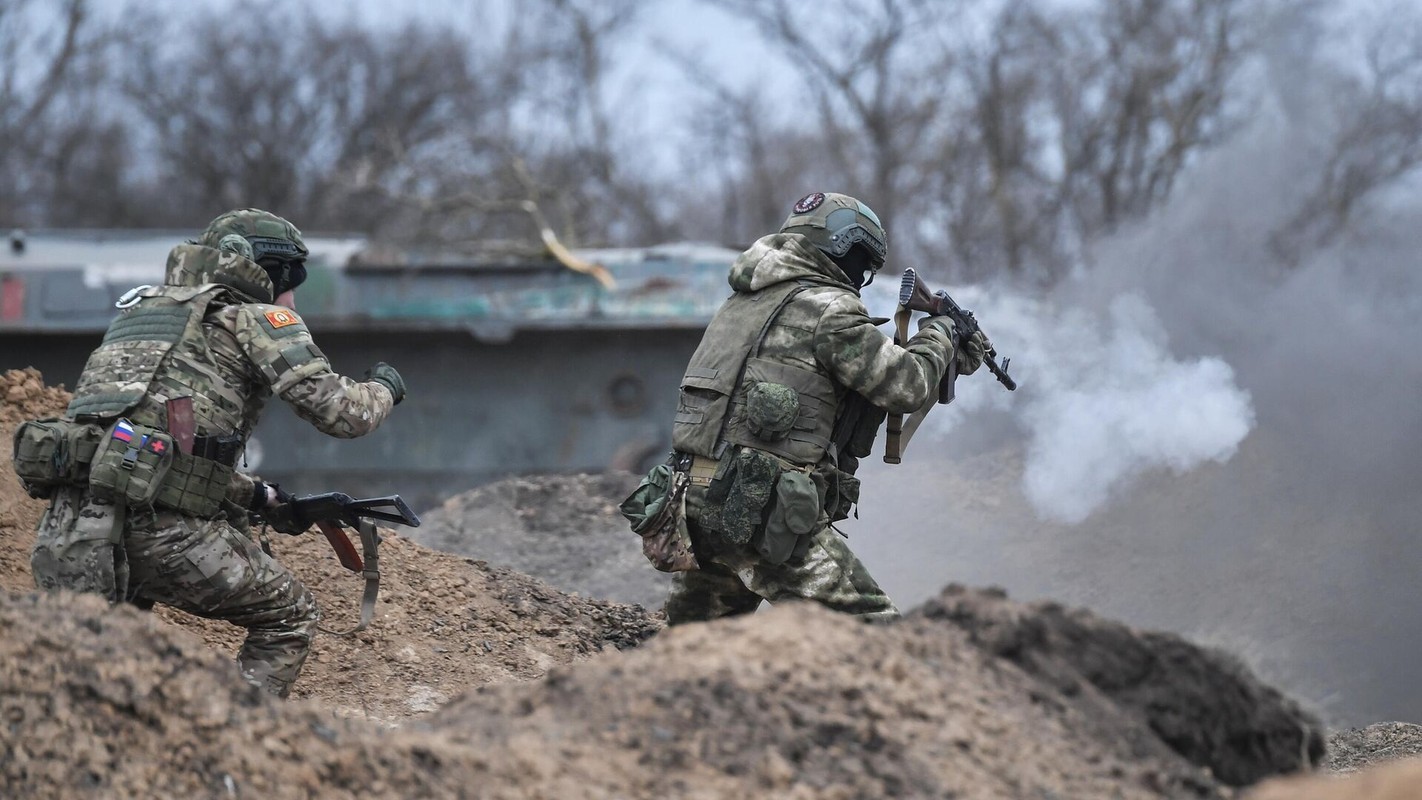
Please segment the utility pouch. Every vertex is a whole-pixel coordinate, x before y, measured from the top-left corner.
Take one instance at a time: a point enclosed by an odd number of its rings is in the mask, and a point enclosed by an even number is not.
[[[56,418],[40,420],[27,421],[18,426],[14,434],[12,459],[14,468],[23,485],[32,497],[47,500],[58,486],[77,484],[84,468],[92,459],[103,429],[97,426]]]
[[[119,418],[103,435],[90,467],[89,484],[94,496],[132,507],[151,507],[160,491],[171,467],[175,450],[172,437],[163,431]]]
[[[762,537],[756,544],[756,549],[766,561],[772,564],[782,563],[791,556],[800,537],[810,534],[816,529],[820,517],[822,501],[818,490],[809,474],[796,470],[785,470],[775,484],[774,500],[767,517]]]
[[[835,470],[832,482],[826,493],[826,509],[830,522],[837,522],[848,518],[860,497],[861,482],[858,478],[851,474],[842,470]]]
[[[690,482],[689,473],[674,470],[664,463],[653,468],[618,508],[631,525],[633,531],[642,537],[644,555],[655,568],[664,572],[689,571],[699,569],[687,527],[685,494]]]
[[[745,545],[762,527],[765,520],[765,512],[783,468],[780,460],[768,453],[749,447],[742,447],[732,460],[720,470],[709,486],[701,521],[703,526],[717,532],[725,542],[735,545]]]
[[[776,442],[786,438],[800,413],[800,397],[796,390],[783,384],[763,381],[754,384],[747,390],[746,405],[746,416],[747,428],[753,436],[768,442]]]

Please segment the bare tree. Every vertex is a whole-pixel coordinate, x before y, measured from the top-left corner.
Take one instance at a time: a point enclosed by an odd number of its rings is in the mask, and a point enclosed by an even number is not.
[[[1049,281],[1083,257],[1081,244],[1115,229],[1121,222],[1148,214],[1166,198],[1192,155],[1217,142],[1228,129],[1227,92],[1245,51],[1239,30],[1246,0],[1124,0],[1081,8],[1050,9],[1026,0],[1009,3],[995,21],[989,47],[963,65],[972,94],[972,128],[958,131],[946,146],[958,151],[956,173],[945,176],[954,239],[950,244],[969,276],[980,276],[999,266],[1012,274]],[[977,160],[977,176],[967,157]]]
[[[920,187],[930,138],[946,106],[942,79],[948,57],[936,37],[954,13],[956,4],[918,0],[833,1],[809,6],[785,0],[707,0],[756,24],[769,44],[804,76],[814,134],[842,189],[862,195],[891,227]],[[783,187],[790,202],[796,194],[816,187]]]
[[[1315,100],[1329,104],[1333,126],[1314,158],[1321,168],[1295,214],[1271,237],[1275,252],[1288,263],[1295,263],[1309,249],[1327,246],[1347,231],[1360,207],[1371,197],[1422,169],[1422,15],[1406,11],[1389,15],[1387,23],[1369,33],[1363,54],[1364,72],[1360,78],[1333,77],[1328,83],[1330,90]]]
[[[227,10],[218,8],[182,24],[181,36],[159,36],[137,55],[126,85],[127,94],[151,129],[159,160],[159,178],[152,194],[158,217],[171,224],[193,225],[228,207],[251,205],[269,208],[313,227],[366,230],[376,223],[384,212],[372,187],[391,179],[419,151],[444,136],[476,107],[466,43],[452,34],[412,23],[389,34],[324,23],[318,18],[269,3],[259,8],[267,24],[284,28],[282,37],[233,37]]]
[[[0,0],[0,182],[8,188],[0,194],[0,219],[15,224],[35,224],[50,221],[52,198],[70,182],[63,171],[75,165],[90,141],[111,147],[98,154],[89,152],[92,167],[116,180],[121,167],[108,157],[122,136],[95,110],[93,100],[104,87],[104,76],[99,66],[116,41],[113,31],[94,20],[87,0],[65,0],[61,3],[41,3],[30,0]],[[96,180],[94,170],[79,177]],[[102,154],[106,160],[101,167],[95,159]]]

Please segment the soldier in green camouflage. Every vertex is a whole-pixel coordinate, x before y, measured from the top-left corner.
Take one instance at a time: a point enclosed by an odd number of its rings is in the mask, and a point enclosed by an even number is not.
[[[307,658],[319,617],[312,593],[288,570],[252,539],[246,515],[284,500],[277,488],[234,470],[270,396],[277,395],[321,432],[343,439],[373,432],[405,395],[405,384],[393,367],[378,363],[361,383],[335,373],[295,310],[294,291],[304,279],[307,251],[299,231],[287,221],[262,210],[244,209],[218,216],[198,239],[171,250],[163,286],[137,288],[119,302],[124,309],[86,365],[64,419],[85,430],[103,431],[98,448],[68,448],[93,463],[76,467],[73,481],[55,487],[31,557],[35,582],[41,589],[88,591],[147,605],[157,602],[245,627],[249,633],[237,657],[244,677],[284,698]],[[136,506],[134,488],[147,462],[172,461],[151,489],[152,503]],[[127,494],[98,490],[110,473],[126,480]],[[125,454],[130,462],[108,471],[107,453]]]
[[[734,262],[728,279],[734,292],[712,320],[684,375],[673,432],[673,467],[690,477],[685,496],[686,525],[699,569],[677,572],[665,609],[670,625],[752,612],[762,601],[807,600],[873,620],[897,617],[897,609],[833,527],[858,501],[857,462],[867,454],[886,412],[909,413],[929,402],[952,358],[963,375],[977,370],[989,345],[980,335],[957,342],[951,322],[943,317],[926,318],[912,339],[900,347],[879,331],[858,293],[884,263],[888,247],[883,227],[869,206],[843,194],[815,193],[798,200],[780,232],[760,239]]]

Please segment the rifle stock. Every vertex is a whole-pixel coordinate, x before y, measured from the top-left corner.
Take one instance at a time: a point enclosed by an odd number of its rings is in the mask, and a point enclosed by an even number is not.
[[[966,338],[982,330],[974,314],[960,307],[945,290],[933,291],[912,268],[907,268],[903,275],[899,297],[899,305],[910,310],[923,312],[933,316],[947,316],[954,322],[959,338]],[[1015,391],[1017,383],[1006,371],[1011,359],[1004,359],[1000,366],[997,362],[997,353],[994,347],[985,352],[984,364],[1003,386],[1010,391]],[[951,388],[946,392],[940,386],[940,402],[946,402],[952,398]]]

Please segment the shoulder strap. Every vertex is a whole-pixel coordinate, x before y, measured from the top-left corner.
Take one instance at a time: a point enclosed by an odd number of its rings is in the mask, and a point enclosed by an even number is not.
[[[904,415],[898,413],[888,414],[886,428],[885,452],[883,458],[886,463],[895,464],[901,463],[903,445]],[[894,319],[896,332],[895,339],[895,344],[902,346],[906,345],[908,338],[908,327],[911,311],[905,306],[901,304],[895,314]]]
[[[773,322],[793,298],[811,286],[801,280],[782,297],[776,306],[766,318],[751,350],[747,351],[746,357],[742,361],[736,380],[731,389],[730,397],[734,399],[741,386],[750,359],[758,356]],[[732,415],[728,412],[722,418],[721,427],[717,434],[716,457],[720,458],[728,444],[724,437]]]

